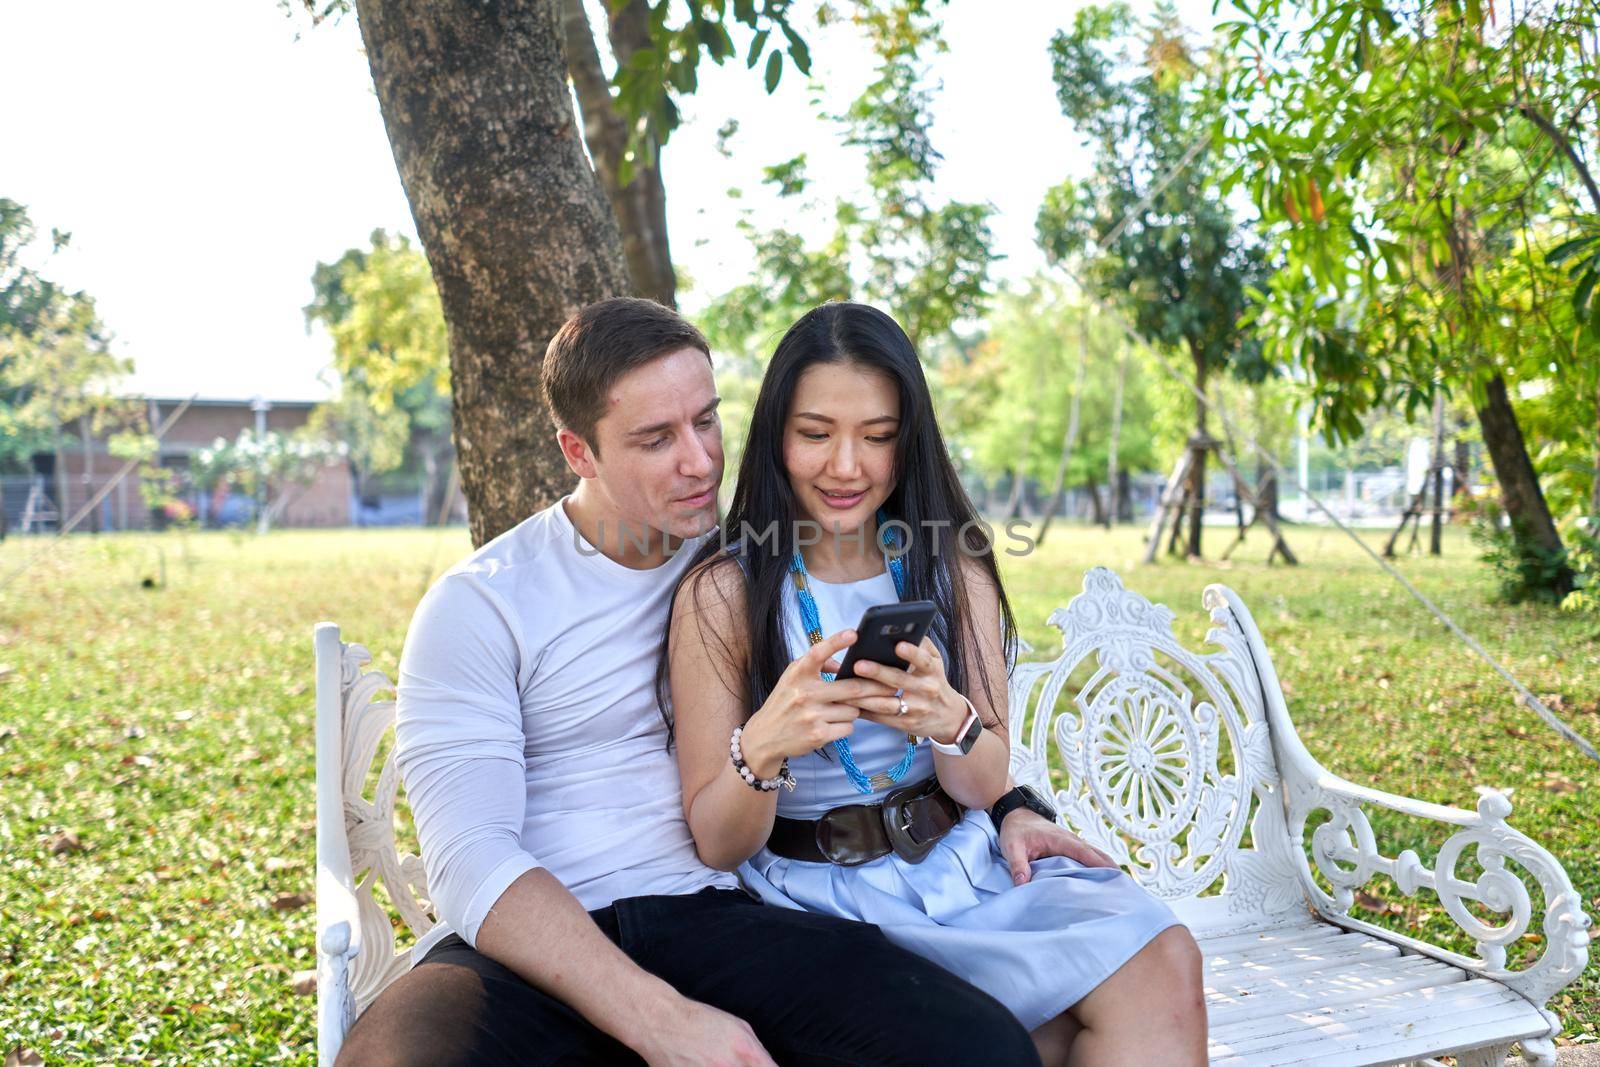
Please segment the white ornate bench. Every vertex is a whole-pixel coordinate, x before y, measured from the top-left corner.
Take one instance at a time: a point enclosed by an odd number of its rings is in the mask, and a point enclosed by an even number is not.
[[[1501,1063],[1514,1043],[1533,1065],[1552,1065],[1559,1020],[1543,1006],[1587,965],[1589,920],[1565,871],[1549,852],[1505,823],[1511,804],[1499,794],[1484,795],[1474,812],[1399,797],[1344,781],[1320,767],[1298,740],[1268,653],[1248,611],[1230,589],[1212,584],[1204,593],[1214,651],[1194,652],[1176,642],[1170,611],[1126,590],[1108,569],[1087,572],[1083,593],[1049,617],[1063,639],[1055,659],[1019,664],[1012,679],[1013,775],[1054,797],[1065,825],[1110,854],[1189,922],[1206,958],[1212,1064],[1424,1064],[1451,1053],[1463,1067]],[[395,927],[402,923],[418,937],[434,924],[419,859],[396,849],[394,760],[386,756],[369,794],[374,761],[394,714],[388,678],[363,669],[371,659],[364,647],[341,644],[337,626],[317,626],[318,1026],[321,1058],[330,1063],[351,1023],[385,986],[410,968],[409,948],[396,949]],[[1357,892],[1380,875],[1406,896],[1429,890],[1475,947],[1469,956],[1392,932],[1352,915]],[[1408,848],[1390,856],[1379,847],[1368,812],[1438,823],[1447,836],[1430,862]],[[1536,961],[1519,968],[1506,951],[1536,924],[1544,947]],[[373,896],[380,882],[397,918]]]

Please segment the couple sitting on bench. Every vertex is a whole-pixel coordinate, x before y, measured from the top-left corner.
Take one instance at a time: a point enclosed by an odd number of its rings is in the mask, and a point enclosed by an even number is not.
[[[616,298],[582,309],[550,342],[542,386],[579,488],[476,551],[432,586],[413,618],[399,669],[396,747],[440,924],[415,950],[420,963],[382,993],[349,1033],[339,1064],[863,1064],[1204,1063],[1206,1047],[1199,950],[1170,910],[1052,818],[1043,799],[1008,782],[1006,678],[1015,632],[990,543],[953,470],[913,344],[889,316],[862,304],[825,304],[799,319],[778,344],[759,391],[729,516],[716,524],[723,451],[708,343],[690,323],[650,301]],[[931,600],[929,632],[841,669],[866,607]]]

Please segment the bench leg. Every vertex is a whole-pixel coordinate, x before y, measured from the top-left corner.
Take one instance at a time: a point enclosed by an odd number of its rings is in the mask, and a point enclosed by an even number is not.
[[[1502,1067],[1508,1057],[1511,1047],[1510,1043],[1486,1046],[1476,1049],[1455,1053],[1457,1067]]]

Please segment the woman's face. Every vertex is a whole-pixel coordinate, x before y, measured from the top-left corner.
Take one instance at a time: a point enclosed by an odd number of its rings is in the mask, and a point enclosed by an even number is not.
[[[783,439],[783,458],[789,482],[803,516],[821,524],[825,530],[848,530],[864,525],[893,491],[896,448],[900,425],[900,404],[894,381],[884,372],[847,362],[809,365],[801,374],[790,407]]]

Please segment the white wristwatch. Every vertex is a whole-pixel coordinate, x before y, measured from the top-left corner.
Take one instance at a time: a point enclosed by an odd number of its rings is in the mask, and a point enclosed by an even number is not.
[[[969,714],[957,731],[955,743],[946,744],[929,737],[930,744],[936,752],[954,756],[965,756],[972,750],[983,731],[982,721],[968,698]]]

